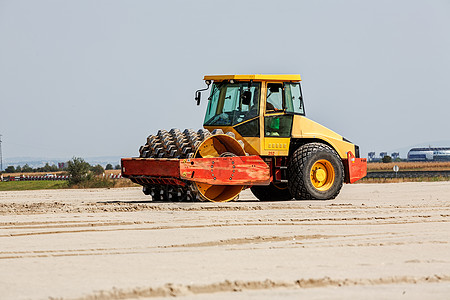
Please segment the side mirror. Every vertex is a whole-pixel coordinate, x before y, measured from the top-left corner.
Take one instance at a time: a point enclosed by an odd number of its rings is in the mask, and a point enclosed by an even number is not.
[[[206,88],[198,90],[195,93],[195,100],[197,103],[197,105],[200,105],[201,93],[201,91],[205,91],[208,90],[211,83],[211,81],[210,80],[206,80],[205,83],[207,86]]]
[[[250,105],[252,95],[251,91],[245,91],[242,96],[242,104],[246,105]]]
[[[201,97],[201,93],[200,91],[196,91],[195,100],[197,103],[198,106],[200,103]]]

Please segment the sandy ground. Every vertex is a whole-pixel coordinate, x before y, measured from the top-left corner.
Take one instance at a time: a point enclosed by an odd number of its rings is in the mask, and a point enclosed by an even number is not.
[[[450,182],[433,183],[367,184],[346,185],[337,199],[330,201],[258,202],[248,190],[242,193],[239,201],[228,203],[151,203],[139,188],[8,192],[0,192],[0,299],[155,299],[177,296],[181,299],[270,299],[278,298],[303,299],[449,299],[450,287]]]

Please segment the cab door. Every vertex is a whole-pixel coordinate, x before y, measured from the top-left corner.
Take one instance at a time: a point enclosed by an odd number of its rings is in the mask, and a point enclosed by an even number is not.
[[[261,150],[261,142],[260,129],[261,125],[260,108],[260,104],[262,100],[261,86],[261,82],[241,82],[240,84],[241,92],[239,101],[237,103],[238,105],[235,110],[236,112],[233,118],[233,128],[224,128],[228,131],[233,131],[238,139],[244,142],[246,153],[253,155],[259,155]],[[244,102],[244,97],[248,101]],[[247,93],[246,97],[243,96]]]
[[[293,115],[286,115],[286,97],[284,91],[284,84],[281,82],[267,82],[265,88],[265,92],[263,120],[261,135],[261,149],[262,147],[261,155],[274,156],[288,156],[292,127]]]

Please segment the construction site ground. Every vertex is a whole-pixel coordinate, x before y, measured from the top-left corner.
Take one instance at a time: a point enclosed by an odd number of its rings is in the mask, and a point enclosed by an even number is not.
[[[273,299],[282,297],[286,299],[448,299],[450,291],[450,182],[345,185],[337,199],[329,201],[258,202],[247,189],[235,203],[154,203],[137,188],[0,192],[0,299],[156,299],[177,296],[182,299]]]

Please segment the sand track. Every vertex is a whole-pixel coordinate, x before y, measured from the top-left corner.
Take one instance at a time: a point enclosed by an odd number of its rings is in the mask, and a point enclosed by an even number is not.
[[[180,297],[184,299],[209,299],[212,293],[219,299],[237,298],[246,299],[296,298],[302,296],[312,299],[326,297],[347,299],[352,296],[383,295],[389,298],[401,298],[406,292],[410,298],[430,297],[446,299],[450,290],[450,182],[433,183],[371,184],[347,185],[335,201],[321,201],[259,202],[247,191],[243,193],[239,201],[230,203],[153,203],[137,188],[90,190],[68,190],[17,192],[0,192],[0,295],[0,299],[113,299]]]
[[[79,298],[77,300],[88,300],[127,299],[136,298],[175,297],[179,297],[203,294],[222,293],[226,292],[231,293],[259,290],[290,289],[289,290],[315,288],[353,286],[376,286],[381,285],[404,284],[443,283],[450,282],[450,277],[435,275],[424,277],[391,277],[372,279],[332,279],[328,277],[315,279],[300,279],[293,281],[274,281],[270,280],[260,281],[227,281],[202,285],[177,285],[169,284],[159,287],[141,288],[129,290],[125,290],[115,289],[111,291],[103,291]]]

